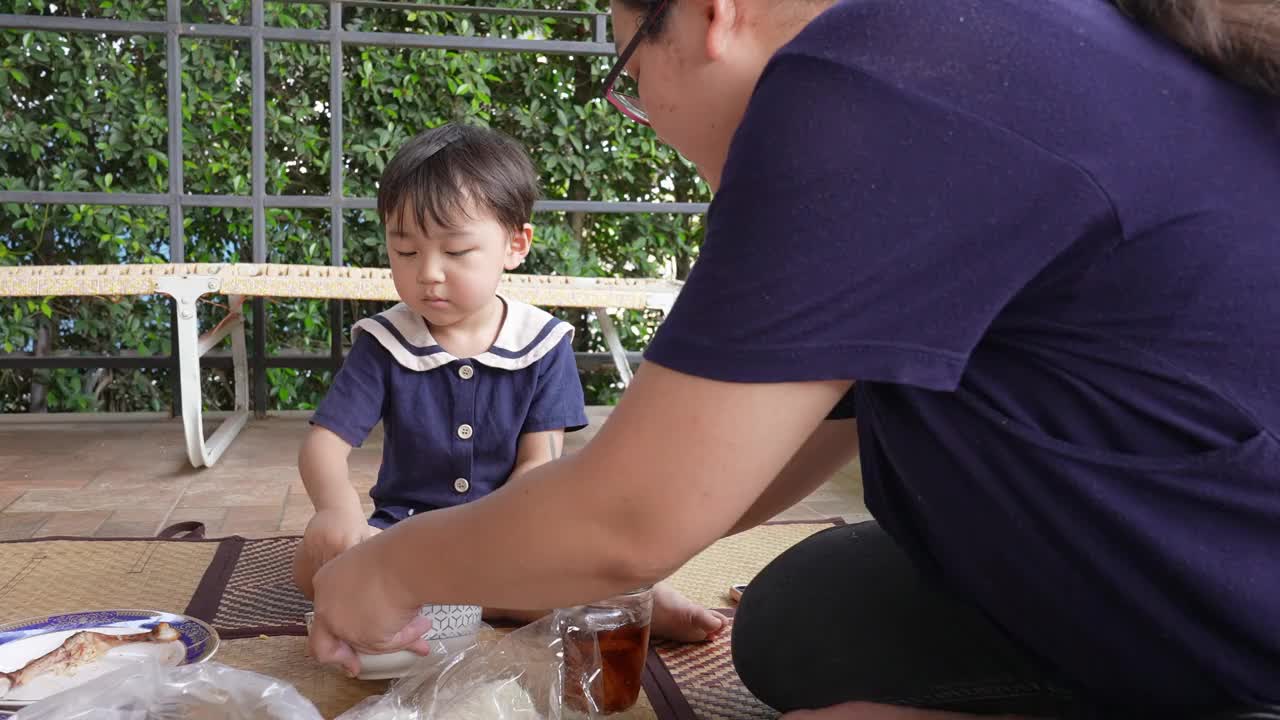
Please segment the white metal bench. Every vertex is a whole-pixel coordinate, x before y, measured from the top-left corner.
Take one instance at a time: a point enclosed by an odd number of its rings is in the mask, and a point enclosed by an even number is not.
[[[398,300],[389,270],[319,266],[260,264],[188,264],[165,264],[0,267],[0,295],[13,297],[167,295],[177,302],[176,353],[179,360],[181,407],[189,460],[195,467],[213,466],[249,418],[248,367],[242,308],[244,297],[300,298],[390,301]],[[594,312],[624,385],[632,378],[628,357],[608,313],[608,309],[669,310],[680,289],[680,282],[648,279],[608,279],[530,275],[506,275],[500,287],[506,296],[539,306],[585,308]],[[232,342],[235,411],[208,439],[204,438],[199,359],[229,336]],[[202,296],[221,293],[230,296],[229,313],[209,333],[199,333],[196,308]]]

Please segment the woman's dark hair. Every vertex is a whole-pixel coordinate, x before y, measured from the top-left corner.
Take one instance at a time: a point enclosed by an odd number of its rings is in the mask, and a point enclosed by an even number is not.
[[[502,226],[518,229],[530,220],[535,202],[539,195],[539,177],[523,147],[509,136],[491,129],[458,124],[449,124],[418,134],[402,146],[383,171],[377,194],[377,211],[385,227],[407,205],[412,208],[419,227],[425,229],[427,216],[438,226],[448,228],[469,217],[468,209],[491,213]]]
[[[1171,38],[1222,75],[1249,87],[1280,96],[1280,0],[1112,0],[1118,7],[1139,22]]]
[[[662,5],[661,0],[622,0],[623,4],[640,14],[640,20],[642,21]],[[655,18],[648,32],[649,36],[656,36],[661,33],[665,18],[669,13],[671,6],[675,4],[676,0],[668,0],[662,8],[662,16]]]

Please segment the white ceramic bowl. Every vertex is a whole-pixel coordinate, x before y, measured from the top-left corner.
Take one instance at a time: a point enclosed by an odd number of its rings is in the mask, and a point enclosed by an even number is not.
[[[432,626],[422,637],[431,642],[433,651],[451,654],[462,651],[474,644],[476,635],[482,624],[482,610],[481,606],[459,605],[424,605],[419,613],[432,619]],[[362,666],[358,678],[364,680],[378,680],[402,677],[421,657],[407,650],[381,654],[357,654]],[[305,616],[306,627],[310,630],[315,614],[309,611]]]

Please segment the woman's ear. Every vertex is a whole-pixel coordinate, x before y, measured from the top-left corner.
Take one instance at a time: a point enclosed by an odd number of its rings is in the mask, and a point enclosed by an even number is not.
[[[707,25],[706,46],[705,50],[710,60],[721,60],[731,46],[738,27],[739,13],[738,0],[704,0],[705,4],[703,8]]]
[[[520,266],[530,251],[533,237],[533,225],[525,223],[520,230],[512,233],[509,239],[504,265],[506,270],[513,270]]]

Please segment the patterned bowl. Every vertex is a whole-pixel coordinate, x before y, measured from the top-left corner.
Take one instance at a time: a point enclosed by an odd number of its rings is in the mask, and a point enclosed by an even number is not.
[[[420,610],[420,614],[431,618],[432,622],[431,628],[423,637],[428,640],[447,639],[465,636],[474,636],[482,622],[482,607],[472,605],[424,605]]]

